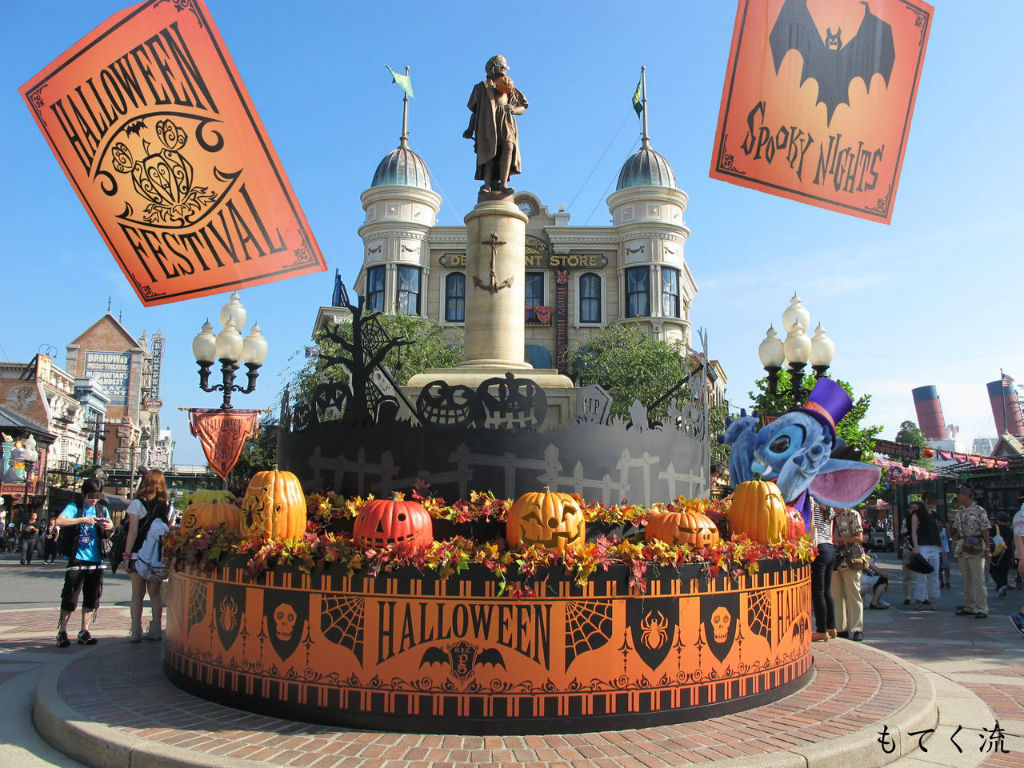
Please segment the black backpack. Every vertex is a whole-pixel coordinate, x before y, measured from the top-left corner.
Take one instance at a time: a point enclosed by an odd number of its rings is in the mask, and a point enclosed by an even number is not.
[[[111,538],[111,547],[108,560],[112,573],[116,573],[117,569],[122,563],[125,550],[129,527],[129,516],[125,514],[120,525]],[[166,508],[166,502],[140,500],[147,510],[146,516],[140,520],[135,541],[132,549],[133,553],[138,552],[144,542],[152,523],[162,508]]]
[[[70,559],[74,557],[78,547],[80,529],[78,525],[60,526],[57,541],[57,549],[60,556]],[[79,515],[82,511],[76,503],[76,509]]]
[[[59,555],[69,559],[73,557],[77,549],[79,536],[79,529],[78,525],[60,526],[57,542],[57,547]]]

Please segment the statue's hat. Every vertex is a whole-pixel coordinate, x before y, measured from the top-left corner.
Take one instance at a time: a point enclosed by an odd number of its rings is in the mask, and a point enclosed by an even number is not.
[[[824,377],[818,379],[804,406],[792,410],[806,412],[826,426],[834,439],[836,434],[836,425],[853,407],[852,400],[845,390],[834,381]]]

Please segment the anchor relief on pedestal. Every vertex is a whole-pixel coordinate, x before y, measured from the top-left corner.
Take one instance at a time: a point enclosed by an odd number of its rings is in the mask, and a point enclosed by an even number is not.
[[[490,245],[491,249],[490,283],[485,283],[478,277],[474,275],[474,283],[476,287],[484,289],[494,294],[504,288],[510,287],[513,282],[513,277],[509,277],[499,284],[496,278],[496,246],[508,244],[500,240],[495,232],[492,232],[490,238],[480,242],[484,245]]]

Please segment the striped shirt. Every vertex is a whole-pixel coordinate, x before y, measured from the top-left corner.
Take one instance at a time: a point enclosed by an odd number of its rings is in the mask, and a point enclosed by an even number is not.
[[[821,504],[812,498],[812,521],[815,531],[815,544],[829,543],[833,543],[833,530],[834,512],[831,508]]]

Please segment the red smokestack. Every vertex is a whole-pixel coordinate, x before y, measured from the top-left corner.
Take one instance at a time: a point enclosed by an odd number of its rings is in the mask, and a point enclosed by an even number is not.
[[[931,385],[916,388],[912,390],[913,397],[920,429],[927,439],[938,440],[948,439],[942,410],[936,387]]]
[[[1008,433],[1016,437],[1024,437],[1024,420],[1017,394],[1012,379],[1005,375],[1002,380],[991,382],[987,384],[988,393],[998,435]]]

